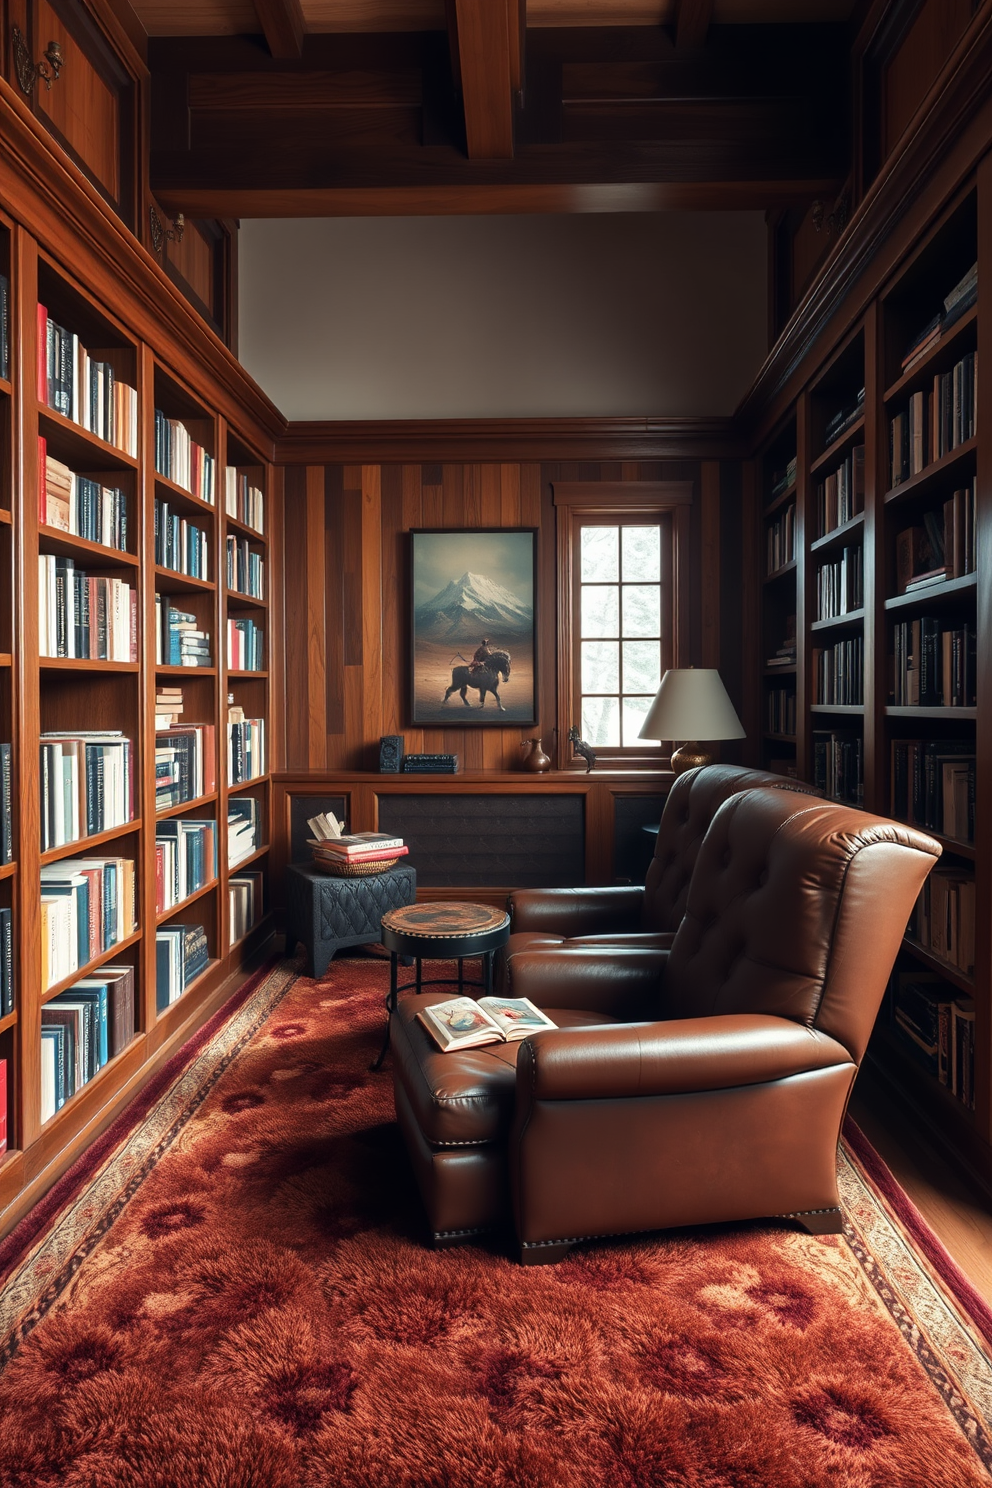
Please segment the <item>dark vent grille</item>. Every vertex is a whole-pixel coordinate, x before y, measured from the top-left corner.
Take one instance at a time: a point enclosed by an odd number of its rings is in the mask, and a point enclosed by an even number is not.
[[[580,796],[554,795],[381,795],[379,799],[379,829],[402,835],[410,849],[410,863],[417,869],[419,887],[569,887],[584,883],[584,799]]]

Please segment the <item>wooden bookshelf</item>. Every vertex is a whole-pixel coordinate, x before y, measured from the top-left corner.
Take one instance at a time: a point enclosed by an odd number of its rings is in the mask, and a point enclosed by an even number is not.
[[[267,633],[264,673],[227,677],[227,613],[252,613],[267,631],[274,569],[267,535],[230,519],[265,562],[265,597],[226,593],[224,472],[229,456],[252,471],[252,486],[264,492],[266,528],[273,524],[271,468],[264,439],[232,399],[149,315],[146,301],[111,294],[107,277],[83,272],[70,237],[52,244],[0,215],[0,271],[10,278],[11,377],[0,382],[0,742],[13,742],[13,860],[0,866],[0,909],[13,909],[16,995],[13,1012],[0,1013],[0,1059],[6,1060],[8,1152],[0,1154],[0,1226],[6,1227],[78,1152],[166,1051],[215,1006],[232,974],[271,931],[268,874],[271,780],[268,767],[256,778],[233,786],[227,774],[228,690],[242,696],[249,717],[266,719],[272,741]],[[37,740],[46,730],[71,733],[96,727],[120,730],[130,741],[134,796],[131,820],[42,851],[40,830],[44,801]],[[82,978],[111,963],[134,968],[135,1038],[42,1122],[42,1007]],[[42,990],[41,868],[91,856],[125,857],[135,863],[136,928]],[[123,580],[135,594],[131,660],[91,659],[92,654],[41,655],[39,554],[88,574]],[[50,389],[38,387],[38,305],[137,394],[137,452],[133,454],[48,405]],[[212,726],[214,788],[156,813],[155,687],[180,685],[185,699],[181,722]],[[156,901],[156,831],[162,822],[186,819],[216,823],[217,869],[179,903],[159,910]],[[57,502],[42,509],[43,453],[78,478],[118,491],[113,510],[125,515],[118,548],[68,529]],[[264,891],[258,922],[232,947],[229,900],[227,811],[230,797],[246,793],[257,799],[260,836],[255,850],[240,868],[263,875]],[[156,990],[156,931],[168,924],[201,925],[206,933],[208,962],[172,1005],[159,1011]],[[205,500],[156,468],[155,408],[181,423],[214,460],[214,500]],[[155,593],[194,615],[210,639],[210,667],[181,667],[156,663]],[[155,499],[206,532],[209,564],[203,578],[155,562]],[[56,647],[85,645],[78,621],[70,643],[60,631]]]
[[[839,799],[851,799],[850,781],[823,774],[823,751],[831,737],[862,760],[864,808],[915,822],[943,846],[940,868],[974,880],[976,905],[985,906],[992,886],[992,781],[986,767],[974,779],[974,841],[945,834],[939,812],[955,777],[954,762],[992,759],[992,659],[982,647],[965,668],[968,634],[983,633],[992,619],[992,442],[984,436],[992,410],[992,390],[979,378],[972,426],[965,359],[977,351],[992,364],[992,317],[973,303],[905,367],[909,347],[977,260],[980,289],[992,276],[992,169],[985,167],[958,191],[852,317],[834,345],[818,344],[787,413],[759,446],[754,461],[762,533],[769,523],[768,471],[781,462],[782,440],[789,437],[797,450],[794,589],[798,628],[795,757],[797,773]],[[904,1089],[918,1105],[935,1136],[992,1191],[992,931],[980,907],[976,914],[973,976],[907,933],[871,1051],[871,1065],[886,1082]],[[974,999],[974,1110],[930,1072],[894,1015],[903,986],[917,977],[945,1001]],[[843,706],[818,702],[815,692],[813,651],[854,635],[863,638],[864,704]],[[822,564],[837,561],[845,549],[863,553],[863,606],[828,619],[817,615],[817,578]],[[824,533],[821,484],[860,443],[864,445],[864,507]],[[775,608],[780,583],[774,574],[760,586],[757,631],[765,645],[753,668],[766,694],[787,680],[766,665],[782,606]],[[918,443],[910,449],[913,472],[893,481],[911,399]],[[767,731],[756,748],[757,763],[792,756],[788,740]],[[956,672],[957,707],[931,695],[950,658]],[[908,589],[907,580],[938,567],[954,536],[953,559],[943,580]],[[897,631],[910,654],[899,653],[902,695],[917,686],[926,704],[896,702]],[[835,439],[827,435],[832,417],[854,406],[863,387],[863,409]],[[894,761],[919,761],[898,810]],[[962,516],[976,474],[974,522]],[[923,625],[933,638],[925,660]],[[950,430],[951,448],[938,443]]]

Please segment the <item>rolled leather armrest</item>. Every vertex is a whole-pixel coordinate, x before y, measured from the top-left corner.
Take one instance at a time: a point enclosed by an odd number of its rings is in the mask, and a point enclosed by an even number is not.
[[[544,1031],[531,1036],[521,1044],[517,1066],[518,1093],[529,1099],[570,1100],[626,1098],[708,1091],[768,1082],[853,1061],[849,1052],[831,1037],[796,1022],[771,1015],[733,1014],[678,1020]]]
[[[643,886],[608,886],[564,889],[518,890],[511,894],[508,901],[513,932],[525,930],[558,934],[564,937],[577,935],[633,931],[640,929],[644,892]]]
[[[507,963],[509,996],[528,998],[539,1007],[552,1011],[557,1007],[608,1014],[620,1020],[631,1021],[652,1017],[658,1005],[659,990],[669,955],[667,950],[620,947],[546,946],[514,953]]]

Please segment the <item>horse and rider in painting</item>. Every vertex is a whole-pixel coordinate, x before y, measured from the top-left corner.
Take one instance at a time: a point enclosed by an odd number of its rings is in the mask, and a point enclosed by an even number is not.
[[[471,661],[461,665],[452,665],[451,684],[446,691],[442,702],[447,703],[453,692],[458,692],[465,706],[471,706],[467,696],[468,687],[480,692],[479,708],[485,707],[487,694],[491,693],[500,711],[506,711],[500,698],[498,687],[500,680],[506,682],[510,679],[511,657],[505,649],[490,650],[490,641],[486,637],[476,650]],[[455,659],[465,661],[459,652]]]

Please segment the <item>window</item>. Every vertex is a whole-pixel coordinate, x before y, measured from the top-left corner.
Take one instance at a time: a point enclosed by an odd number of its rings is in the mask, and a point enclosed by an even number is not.
[[[679,664],[679,557],[687,536],[690,487],[682,483],[631,483],[620,484],[578,483],[554,487],[559,529],[559,569],[563,590],[559,655],[561,705],[558,738],[565,740],[573,722],[601,759],[615,758],[618,764],[659,765],[657,742],[639,739],[637,735],[666,668]]]

